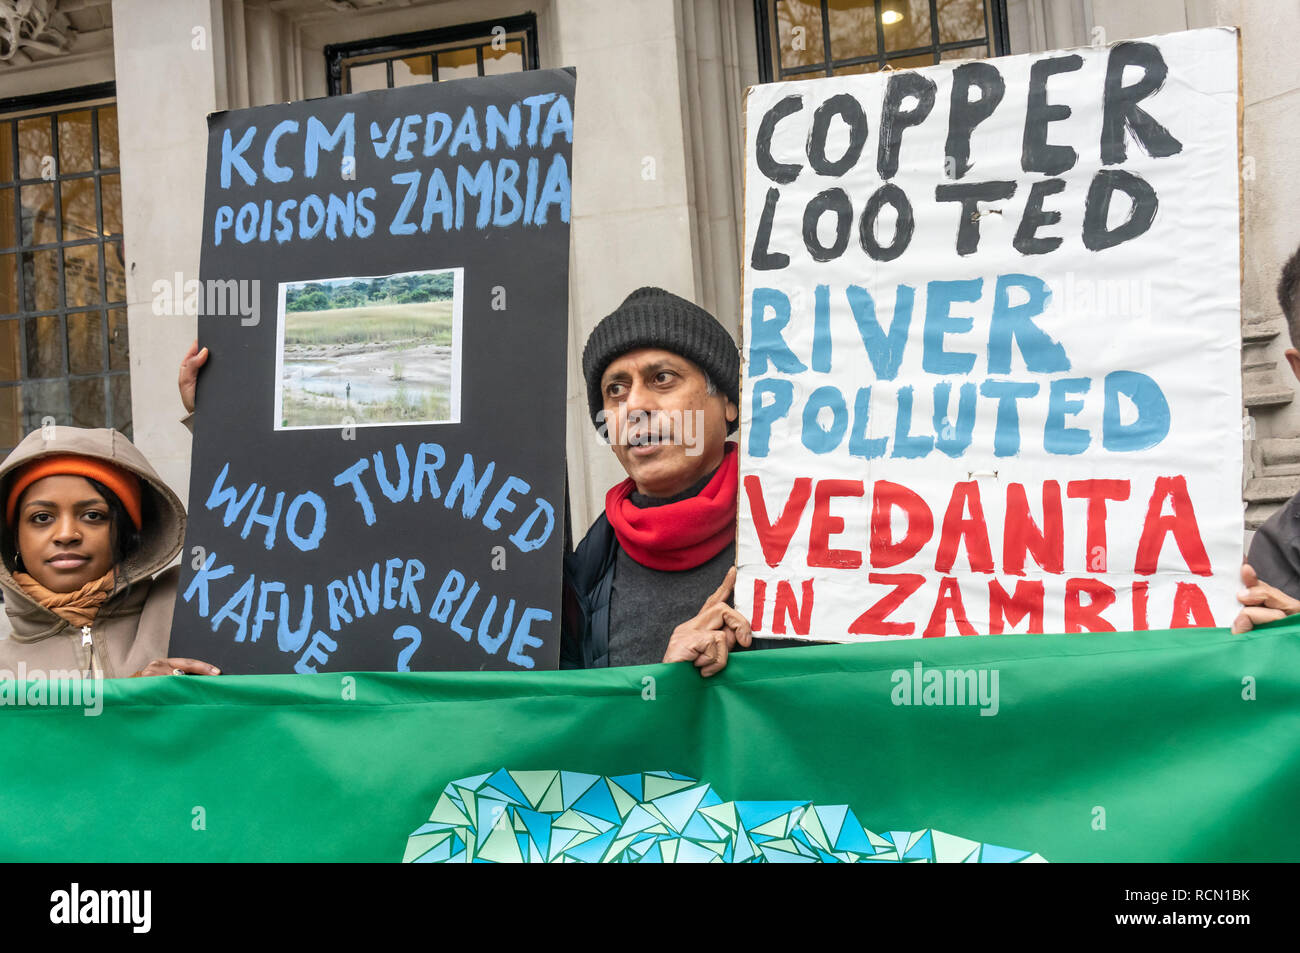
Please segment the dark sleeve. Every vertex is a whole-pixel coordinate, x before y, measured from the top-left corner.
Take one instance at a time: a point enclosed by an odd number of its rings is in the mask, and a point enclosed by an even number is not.
[[[1300,521],[1296,517],[1296,500],[1294,497],[1286,506],[1267,520],[1255,534],[1250,547],[1247,560],[1261,581],[1281,590],[1294,598],[1300,599]]]
[[[580,669],[585,668],[582,649],[584,625],[584,615],[581,610],[579,600],[570,578],[569,561],[566,557],[563,590],[563,596],[561,622],[561,640],[559,669]]]
[[[585,648],[588,642],[589,615],[585,603],[591,586],[590,571],[594,541],[590,531],[578,544],[575,550],[565,554],[563,562],[563,590],[562,599],[560,669],[584,669],[588,667]]]

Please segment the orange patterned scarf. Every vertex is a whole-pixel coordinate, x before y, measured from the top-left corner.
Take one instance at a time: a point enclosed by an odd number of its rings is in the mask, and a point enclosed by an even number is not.
[[[29,573],[15,571],[13,578],[25,594],[41,605],[78,627],[92,624],[100,608],[112,593],[114,585],[114,570],[110,571],[103,576],[88,583],[74,592],[62,593],[49,590],[34,579]]]

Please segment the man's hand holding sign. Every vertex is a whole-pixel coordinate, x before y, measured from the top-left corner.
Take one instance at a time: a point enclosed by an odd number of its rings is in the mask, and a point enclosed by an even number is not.
[[[737,645],[747,649],[752,643],[752,633],[748,620],[728,603],[733,591],[737,571],[734,566],[728,573],[723,583],[707,600],[698,615],[675,628],[662,661],[667,662],[689,661],[693,663],[704,677],[712,676],[726,666],[729,654]]]

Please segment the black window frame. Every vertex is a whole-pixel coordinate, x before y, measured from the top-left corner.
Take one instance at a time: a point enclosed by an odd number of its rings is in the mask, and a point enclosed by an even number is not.
[[[503,27],[507,33],[524,33],[524,70],[539,69],[539,51],[536,13],[530,12],[514,16],[454,25],[431,30],[385,36],[325,46],[328,95],[335,96],[341,93],[343,63],[345,59],[390,53],[399,54],[424,46],[436,46],[472,40],[480,40],[489,35],[494,27]],[[391,88],[392,76],[390,59],[389,64],[389,83]]]
[[[797,75],[775,77],[773,57],[774,44],[773,25],[776,0],[753,0],[757,43],[757,55],[760,83],[768,83],[778,80],[811,79],[832,76],[834,68],[876,62],[883,67],[888,60],[930,53],[936,55],[950,50],[974,48],[978,45],[968,41],[938,43],[937,0],[929,0],[932,44],[914,49],[884,51],[884,27],[880,0],[875,1],[877,54],[833,60],[827,44],[826,61],[820,73],[816,66],[802,68]],[[983,0],[988,6],[988,21],[992,30],[987,38],[995,56],[1009,55],[1010,50],[1006,0]],[[828,0],[817,0],[821,9],[824,40],[829,40],[829,17]]]
[[[131,376],[129,342],[123,367],[113,369],[110,314],[117,310],[127,317],[130,307],[125,292],[122,301],[110,301],[108,290],[107,254],[117,242],[125,249],[125,233],[105,234],[102,190],[98,181],[106,174],[121,176],[121,143],[119,134],[117,167],[105,167],[100,164],[99,124],[97,118],[92,127],[91,169],[63,176],[61,167],[53,180],[22,179],[16,164],[13,181],[4,185],[14,192],[15,235],[0,240],[4,253],[18,255],[18,311],[1,319],[19,322],[19,378],[2,384],[6,388],[62,379],[68,382],[97,379],[103,382],[105,419],[97,426],[114,427],[121,418],[116,409],[112,379],[123,378],[128,382],[124,432],[131,438],[134,424],[134,407],[129,385]],[[51,147],[55,156],[60,155],[58,114],[83,109],[94,111],[109,105],[117,107],[116,83],[111,81],[30,94],[0,98],[0,118],[12,124],[10,147],[14,163],[20,158],[18,123],[30,119],[51,117]],[[95,181],[97,239],[66,240],[63,233],[61,183],[85,179]],[[22,245],[21,198],[22,187],[52,182],[57,237],[54,242],[28,246]],[[22,254],[35,251],[56,251],[59,255],[58,307],[52,309],[28,309],[23,283]],[[97,246],[99,303],[92,305],[69,306],[65,296],[65,248]],[[103,368],[94,372],[72,372],[67,339],[69,318],[83,314],[102,314]],[[57,377],[32,377],[29,370],[28,320],[57,316],[61,331],[60,345],[62,374]],[[19,402],[20,437],[31,430],[24,401]],[[40,417],[55,416],[47,410],[39,409]],[[17,239],[12,249],[7,240]],[[127,269],[123,262],[123,279]]]

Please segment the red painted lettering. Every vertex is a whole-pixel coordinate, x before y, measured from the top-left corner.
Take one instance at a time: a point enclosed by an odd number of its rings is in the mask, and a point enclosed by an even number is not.
[[[1130,480],[1080,480],[1067,483],[1067,495],[1072,499],[1084,499],[1088,500],[1084,565],[1085,570],[1091,572],[1105,572],[1107,568],[1107,538],[1106,525],[1108,500],[1123,501],[1130,497]]]
[[[1202,540],[1184,476],[1156,478],[1138,546],[1134,572],[1146,575],[1155,574],[1165,535],[1172,534],[1184,561],[1190,571],[1203,576],[1211,575],[1210,561]],[[1162,513],[1166,499],[1171,501],[1172,513],[1166,516]]]
[[[852,634],[863,634],[909,636],[915,631],[915,624],[889,621],[888,616],[896,609],[924,583],[924,576],[917,574],[886,574],[872,573],[867,577],[870,583],[876,585],[893,585],[893,591],[880,599],[849,626],[848,632]]]
[[[802,606],[797,602],[792,586],[787,580],[778,581],[774,601],[773,634],[787,634],[787,617],[793,626],[794,634],[806,636],[810,629],[813,605],[813,579],[802,581]]]
[[[1004,530],[1003,570],[1010,575],[1024,575],[1025,556],[1030,553],[1038,565],[1047,572],[1063,573],[1064,527],[1060,484],[1056,481],[1045,481],[1042,486],[1043,523],[1041,529],[1034,523],[1023,484],[1012,483],[1008,486]]]
[[[1115,631],[1115,627],[1100,616],[1103,610],[1115,602],[1115,592],[1113,588],[1098,580],[1087,578],[1076,578],[1067,580],[1065,593],[1064,626],[1066,633],[1089,631]],[[1082,604],[1081,597],[1086,593],[1089,597],[1088,605]]]
[[[870,532],[870,557],[872,566],[878,568],[892,567],[914,557],[929,540],[933,532],[933,517],[924,500],[913,491],[899,484],[881,480],[874,484]],[[906,514],[907,526],[903,538],[897,541],[892,540],[892,512],[896,507]]]
[[[989,582],[989,633],[994,634],[1003,634],[1006,625],[1016,626],[1028,616],[1029,620],[1028,631],[1032,633],[1043,632],[1045,587],[1042,581],[1016,580],[1014,594],[1010,596],[995,578]]]
[[[760,482],[757,476],[750,474],[745,477],[744,482],[752,513],[754,526],[767,564],[773,568],[777,567],[783,558],[793,533],[797,527],[811,490],[811,479],[804,477],[795,479],[791,492],[780,517],[774,524],[769,520]]]
[[[977,483],[973,481],[955,483],[948,507],[944,515],[935,567],[937,571],[946,572],[952,570],[960,542],[964,539],[971,570],[977,572],[992,573],[994,568],[989,539]],[[965,515],[969,508],[970,517]]]
[[[832,497],[861,497],[865,491],[863,481],[845,480],[823,480],[818,482],[815,492],[813,513],[809,541],[807,564],[814,567],[835,568],[859,568],[862,563],[862,554],[859,550],[829,549],[829,537],[842,532],[844,528],[844,518],[831,515],[829,507]]]
[[[955,577],[945,577],[941,580],[935,605],[922,637],[941,637],[946,635],[946,622],[948,614],[952,614],[959,635],[972,635],[978,634],[967,618],[959,586]]]

